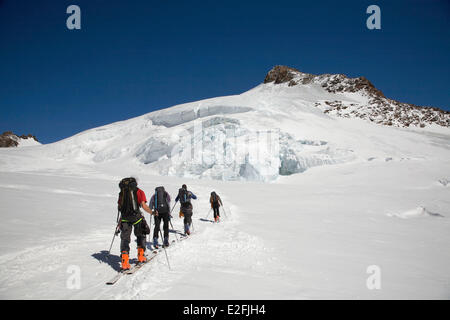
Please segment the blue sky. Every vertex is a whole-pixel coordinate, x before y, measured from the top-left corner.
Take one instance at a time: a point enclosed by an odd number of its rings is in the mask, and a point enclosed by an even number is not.
[[[373,1],[243,1],[218,1],[56,0],[0,0],[0,132],[11,130],[18,134],[33,133],[44,143],[54,142],[90,128],[129,118],[172,105],[213,97],[241,93],[261,83],[272,66],[279,64],[291,66],[308,73],[342,73],[352,77],[365,76],[389,98],[419,105],[430,105],[450,110],[450,0]],[[376,3],[381,9],[381,30],[367,30],[366,25],[366,7]],[[68,30],[66,26],[66,7],[76,3],[81,9],[81,30]]]

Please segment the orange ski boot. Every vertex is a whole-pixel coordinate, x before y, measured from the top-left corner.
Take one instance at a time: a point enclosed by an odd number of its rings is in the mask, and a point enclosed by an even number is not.
[[[147,260],[144,254],[145,252],[143,248],[139,247],[138,248],[138,262],[141,263],[145,263]]]
[[[124,251],[123,251],[121,255],[121,264],[122,262],[121,269],[122,271],[127,270],[131,269],[130,268],[129,260],[129,256],[128,252]]]

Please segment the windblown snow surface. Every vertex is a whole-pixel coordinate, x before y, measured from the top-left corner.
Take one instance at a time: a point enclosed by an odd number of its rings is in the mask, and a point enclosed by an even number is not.
[[[450,132],[448,128],[429,126],[425,128],[396,128],[372,124],[359,119],[333,118],[314,106],[316,102],[338,100],[363,104],[366,98],[356,93],[332,94],[315,84],[292,87],[270,84],[261,85],[240,95],[215,98],[181,105],[90,130],[52,144],[0,150],[0,209],[2,219],[0,249],[0,299],[341,299],[450,299]],[[191,238],[171,246],[167,251],[171,270],[163,253],[135,274],[123,278],[112,287],[104,283],[115,275],[120,265],[119,238],[115,239],[111,255],[107,254],[115,226],[118,183],[124,176],[136,176],[148,200],[156,186],[164,185],[173,198],[183,182],[199,197],[194,203],[194,233]],[[208,200],[213,189],[220,194],[225,205],[221,223],[212,224]],[[177,217],[178,205],[174,211],[173,227],[182,231],[182,220]],[[130,256],[136,258],[136,243],[132,242]],[[375,275],[380,286],[371,287]]]

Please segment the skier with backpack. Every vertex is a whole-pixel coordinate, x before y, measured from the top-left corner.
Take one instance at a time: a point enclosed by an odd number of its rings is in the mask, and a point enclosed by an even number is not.
[[[220,196],[214,191],[212,193],[211,191],[210,201],[211,207],[213,210],[214,216],[214,220],[215,222],[219,222],[220,220],[220,216],[219,207],[222,206],[223,206]]]
[[[146,235],[150,233],[150,229],[145,219],[140,210],[141,207],[147,212],[151,214],[151,209],[147,206],[145,193],[137,187],[137,180],[133,177],[132,177],[122,179],[119,185],[120,190],[118,202],[118,211],[120,214],[120,219],[118,218],[118,232],[121,232],[121,243],[120,247],[121,253],[121,270],[126,270],[130,269],[129,258],[131,232],[134,228],[134,233],[137,239],[138,258],[138,262],[142,263],[146,262],[145,252],[146,246]]]
[[[190,235],[190,227],[192,223],[193,207],[191,203],[191,199],[197,199],[196,195],[192,193],[193,192],[187,190],[187,185],[183,184],[181,189],[179,189],[179,192],[175,200],[176,202],[180,200],[180,215],[179,213],[180,218],[184,216],[184,227],[185,235]]]
[[[169,194],[165,190],[163,186],[155,188],[155,192],[150,201],[150,207],[153,212],[153,215],[155,215],[155,226],[153,236],[153,246],[158,249],[158,236],[160,232],[160,225],[163,220],[163,233],[164,231],[163,246],[169,246],[169,232],[170,210],[170,203],[171,199]]]

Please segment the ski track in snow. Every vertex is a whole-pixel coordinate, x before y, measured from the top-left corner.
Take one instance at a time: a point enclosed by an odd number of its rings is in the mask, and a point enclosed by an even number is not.
[[[164,251],[159,252],[157,257],[128,280],[126,280],[125,291],[117,295],[114,299],[151,299],[170,298],[170,291],[180,283],[184,283],[188,286],[196,286],[188,280],[191,274],[211,270],[217,274],[224,273],[246,275],[250,267],[253,276],[262,278],[282,273],[283,268],[272,254],[272,250],[266,247],[261,238],[239,231],[238,226],[238,213],[227,209],[227,217],[221,209],[221,223],[211,223],[213,215],[211,211],[207,222],[203,217],[194,218],[194,227],[198,229],[189,238],[175,243],[167,249],[167,253],[171,267],[170,271],[169,269]],[[180,298],[177,294],[176,298]]]
[[[80,291],[69,290],[66,283],[70,274],[67,271],[70,266],[80,267],[82,277],[91,265],[85,266],[85,258],[92,253],[93,248],[101,246],[105,233],[103,232],[96,232],[87,237],[83,237],[82,241],[78,238],[66,239],[54,238],[44,239],[46,242],[53,243],[53,245],[39,245],[17,252],[1,255],[0,274],[9,276],[0,278],[0,298],[5,299],[10,299],[18,296],[22,299],[40,299],[71,298],[75,293],[79,295]],[[65,296],[56,296],[64,292]],[[88,289],[82,287],[83,290]]]
[[[416,218],[433,217],[444,217],[444,215],[435,212],[431,212],[425,208],[420,206],[420,207],[402,212],[400,212],[388,213],[387,216],[392,217],[396,217],[404,219]]]
[[[51,235],[45,238],[39,238],[35,246],[1,255],[0,274],[7,275],[0,278],[0,298],[7,299],[18,297],[25,299],[76,299],[88,296],[92,299],[157,299],[165,296],[183,298],[175,291],[178,285],[195,286],[194,282],[189,279],[190,275],[212,270],[218,275],[225,274],[247,276],[251,270],[251,277],[274,277],[284,272],[284,268],[273,254],[273,250],[267,247],[262,239],[256,236],[240,231],[239,212],[227,199],[226,194],[222,193],[222,199],[227,204],[225,213],[221,207],[221,223],[213,223],[213,214],[205,202],[197,203],[193,199],[194,211],[193,222],[195,231],[189,238],[173,244],[167,251],[171,267],[169,271],[164,251],[135,274],[125,276],[113,286],[108,286],[104,283],[115,274],[112,265],[119,266],[119,254],[120,236],[116,237],[110,256],[105,252],[111,240],[111,229],[102,228],[78,237],[71,236],[63,238]],[[81,289],[71,290],[67,288],[67,282],[70,275],[67,270],[71,266],[81,267]],[[57,188],[40,188],[40,191],[73,196],[96,196],[105,198],[112,196]],[[34,191],[33,185],[15,184],[1,184],[0,188],[21,191]],[[173,226],[179,233],[183,228],[182,219],[178,219],[178,204],[173,213]],[[130,247],[130,260],[135,261],[135,237],[132,233]],[[198,195],[210,194],[206,187],[196,187],[194,191]],[[178,234],[170,233],[171,240],[182,237]],[[207,298],[207,293],[196,293],[201,297]]]

